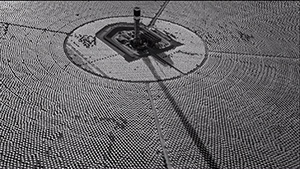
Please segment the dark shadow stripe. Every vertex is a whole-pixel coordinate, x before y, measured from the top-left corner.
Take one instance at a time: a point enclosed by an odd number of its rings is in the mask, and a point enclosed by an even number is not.
[[[150,22],[148,26],[148,27],[152,27],[154,25],[158,18],[161,14],[169,2],[170,1],[165,1],[164,3],[154,17]]]
[[[217,169],[219,168],[217,164],[214,160],[212,156],[205,146],[203,142],[200,139],[198,135],[198,134],[194,128],[189,122],[187,118],[186,118],[184,114],[176,103],[175,99],[172,96],[167,88],[163,83],[164,82],[158,82],[160,87],[162,88],[166,96],[170,102],[173,108],[180,119],[185,128],[189,135],[192,139],[194,143],[197,147],[199,151],[202,155],[209,166],[209,167],[213,169]]]
[[[211,169],[217,169],[219,168],[217,164],[214,160],[212,156],[205,146],[205,145],[201,140],[197,132],[194,128],[189,122],[180,108],[176,103],[175,99],[172,96],[168,89],[164,84],[163,82],[158,82],[159,85],[162,89],[167,98],[170,102],[174,110],[180,119],[185,128],[189,135],[192,139],[194,143],[197,147],[199,151],[202,155],[204,159],[207,163]],[[145,57],[146,58],[143,58],[144,63],[146,64],[151,71],[155,77],[155,78],[160,79],[160,77],[157,73],[149,58]]]

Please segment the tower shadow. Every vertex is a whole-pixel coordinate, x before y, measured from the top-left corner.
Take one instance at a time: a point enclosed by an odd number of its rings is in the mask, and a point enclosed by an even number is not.
[[[197,132],[193,126],[192,126],[183,112],[177,104],[175,100],[169,90],[164,84],[162,81],[158,81],[159,86],[161,87],[165,95],[171,104],[175,112],[184,126],[189,135],[194,143],[197,147],[199,151],[202,155],[205,160],[211,169],[217,169],[219,168],[217,163],[215,161],[203,142],[201,140]],[[156,79],[161,79],[157,72],[156,71],[153,65],[148,57],[143,57],[145,58],[142,58],[144,63],[145,63],[152,73]]]

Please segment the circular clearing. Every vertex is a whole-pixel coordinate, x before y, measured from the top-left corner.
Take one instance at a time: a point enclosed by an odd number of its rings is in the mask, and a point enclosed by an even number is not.
[[[165,33],[169,37],[181,43],[182,45],[159,54],[157,55],[170,64],[165,63],[156,58],[151,55],[136,60],[131,62],[126,61],[121,55],[105,43],[100,39],[96,37],[96,33],[108,25],[119,23],[133,23],[133,17],[112,17],[93,21],[80,26],[73,30],[70,35],[65,39],[64,46],[64,50],[68,58],[76,65],[84,70],[101,77],[130,82],[152,82],[173,79],[188,74],[204,63],[206,55],[206,48],[202,39],[195,34],[195,33],[180,25],[163,20],[157,20],[153,27],[158,30]],[[152,18],[141,17],[141,21],[144,25],[148,25]]]

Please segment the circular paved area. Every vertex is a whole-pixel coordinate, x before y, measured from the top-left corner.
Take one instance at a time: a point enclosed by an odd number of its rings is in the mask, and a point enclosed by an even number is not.
[[[98,31],[99,31],[108,25],[122,22],[129,23],[133,23],[133,16],[128,17],[116,17],[101,19],[87,23],[75,29],[67,38],[64,44],[66,54],[70,60],[81,68],[98,76],[118,80],[132,82],[144,82],[159,81],[169,79],[173,79],[189,73],[203,64],[206,55],[204,42],[193,32],[182,26],[169,22],[161,20],[157,20],[154,26],[156,29],[162,32],[168,32],[169,36],[173,36],[173,39],[183,44],[183,45],[159,54],[158,55],[170,64],[175,67],[175,69],[151,56],[130,62],[126,61],[123,57],[97,37],[95,37]],[[148,25],[152,18],[141,18],[141,23]]]
[[[299,25],[299,2],[173,2],[165,3],[160,1],[132,2],[81,2],[77,1],[69,2],[6,2],[0,1],[0,90],[0,168],[139,168],[152,169],[165,168],[183,169],[190,168],[299,168],[299,111]],[[74,29],[89,22],[105,18],[130,16],[135,5],[141,7],[144,18],[153,18],[161,7],[165,7],[158,17],[158,21],[166,21],[187,28],[203,40],[207,47],[207,59],[194,71],[186,75],[165,81],[153,82],[130,82],[113,80],[92,74],[73,64],[66,56],[63,45]]]

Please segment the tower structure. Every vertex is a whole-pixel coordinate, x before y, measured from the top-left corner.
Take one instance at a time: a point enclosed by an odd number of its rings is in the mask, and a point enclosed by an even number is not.
[[[137,42],[140,40],[140,27],[139,29],[140,25],[139,26],[140,22],[141,11],[139,7],[135,7],[134,10],[134,33],[135,31],[134,36],[134,41]]]

